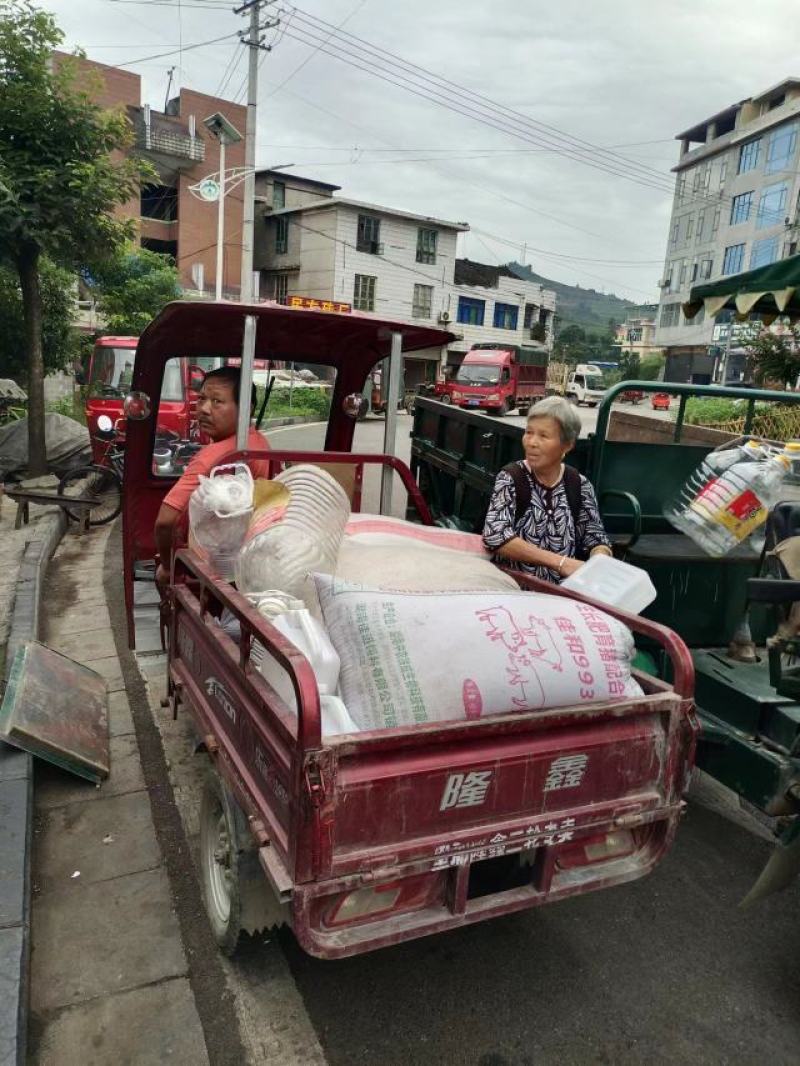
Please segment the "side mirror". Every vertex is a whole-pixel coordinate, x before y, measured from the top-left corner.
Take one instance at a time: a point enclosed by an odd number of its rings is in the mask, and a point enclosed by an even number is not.
[[[342,409],[344,414],[348,417],[354,420],[358,420],[362,419],[366,416],[369,406],[368,402],[364,396],[360,393],[353,393],[346,396],[342,402]]]
[[[205,372],[199,367],[195,365],[189,366],[189,388],[191,392],[199,393],[205,380]]]

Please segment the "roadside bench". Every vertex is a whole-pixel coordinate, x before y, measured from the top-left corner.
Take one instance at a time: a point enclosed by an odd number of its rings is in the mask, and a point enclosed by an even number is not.
[[[68,517],[77,521],[81,533],[88,531],[90,514],[93,507],[97,505],[97,500],[90,497],[76,497],[62,495],[56,492],[40,491],[28,489],[17,489],[4,487],[4,495],[17,504],[15,530],[29,522],[29,505],[55,505],[60,507]]]

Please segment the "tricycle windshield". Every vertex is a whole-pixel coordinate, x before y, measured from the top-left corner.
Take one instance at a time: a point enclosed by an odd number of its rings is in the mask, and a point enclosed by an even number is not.
[[[93,353],[88,384],[93,387],[94,392],[107,395],[124,396],[130,388],[136,352],[135,349],[124,347],[97,347]]]
[[[462,384],[497,384],[500,379],[500,369],[497,365],[477,364],[468,364],[460,367],[456,377],[456,381]]]

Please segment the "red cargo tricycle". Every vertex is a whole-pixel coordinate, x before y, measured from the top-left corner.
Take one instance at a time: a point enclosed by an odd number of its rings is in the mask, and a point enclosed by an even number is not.
[[[322,737],[318,686],[306,657],[191,549],[176,553],[169,592],[169,702],[174,714],[190,714],[212,765],[200,814],[202,888],[211,925],[222,950],[232,953],[241,933],[286,921],[307,953],[332,960],[631,881],[650,872],[666,853],[677,830],[694,753],[693,668],[687,648],[673,632],[646,620],[612,612],[671,661],[673,685],[636,672],[642,696],[621,701],[508,714]],[[177,353],[193,363],[200,354],[230,357],[241,352],[246,314],[256,318],[255,355],[323,364],[336,374],[324,453],[238,452],[230,457],[267,459],[274,473],[298,459],[325,465],[348,491],[354,512],[360,509],[365,471],[372,465],[395,472],[423,524],[431,514],[408,468],[392,456],[350,452],[365,380],[375,364],[395,353],[441,347],[451,340],[449,333],[415,324],[386,322],[370,316],[262,305],[175,303],[166,308],[142,335],[132,382],[139,420],[129,420],[124,509],[124,555],[127,608],[132,622],[134,567],[155,554],[152,529],[156,511],[172,480],[158,475],[151,460],[164,365]],[[257,640],[291,680],[298,711],[293,713],[250,660]],[[558,597],[560,589],[518,575],[521,588]],[[238,644],[216,623],[223,611],[238,622],[241,638]]]

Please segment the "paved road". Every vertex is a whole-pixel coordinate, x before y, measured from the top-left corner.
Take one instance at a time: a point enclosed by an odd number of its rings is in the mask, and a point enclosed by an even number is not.
[[[743,914],[737,906],[769,855],[770,842],[720,789],[702,780],[694,791],[674,849],[653,875],[641,882],[350,960],[322,963],[303,954],[288,931],[266,941],[255,938],[225,970],[245,1036],[248,1064],[277,1062],[293,1044],[302,1063],[317,1061],[316,1046],[332,1066],[419,1066],[425,1064],[484,1066],[581,1066],[589,1064],[795,1064],[800,1046],[800,973],[798,969],[800,892],[797,886]],[[187,716],[176,721],[158,715],[191,851],[196,847],[199,769],[190,751]],[[273,447],[320,448],[324,427],[312,425],[272,431]],[[381,450],[383,420],[358,425],[356,448]],[[407,458],[409,417],[400,416],[398,454]],[[275,1025],[280,1026],[284,1051],[272,1052]],[[596,412],[580,410],[588,430]]]

